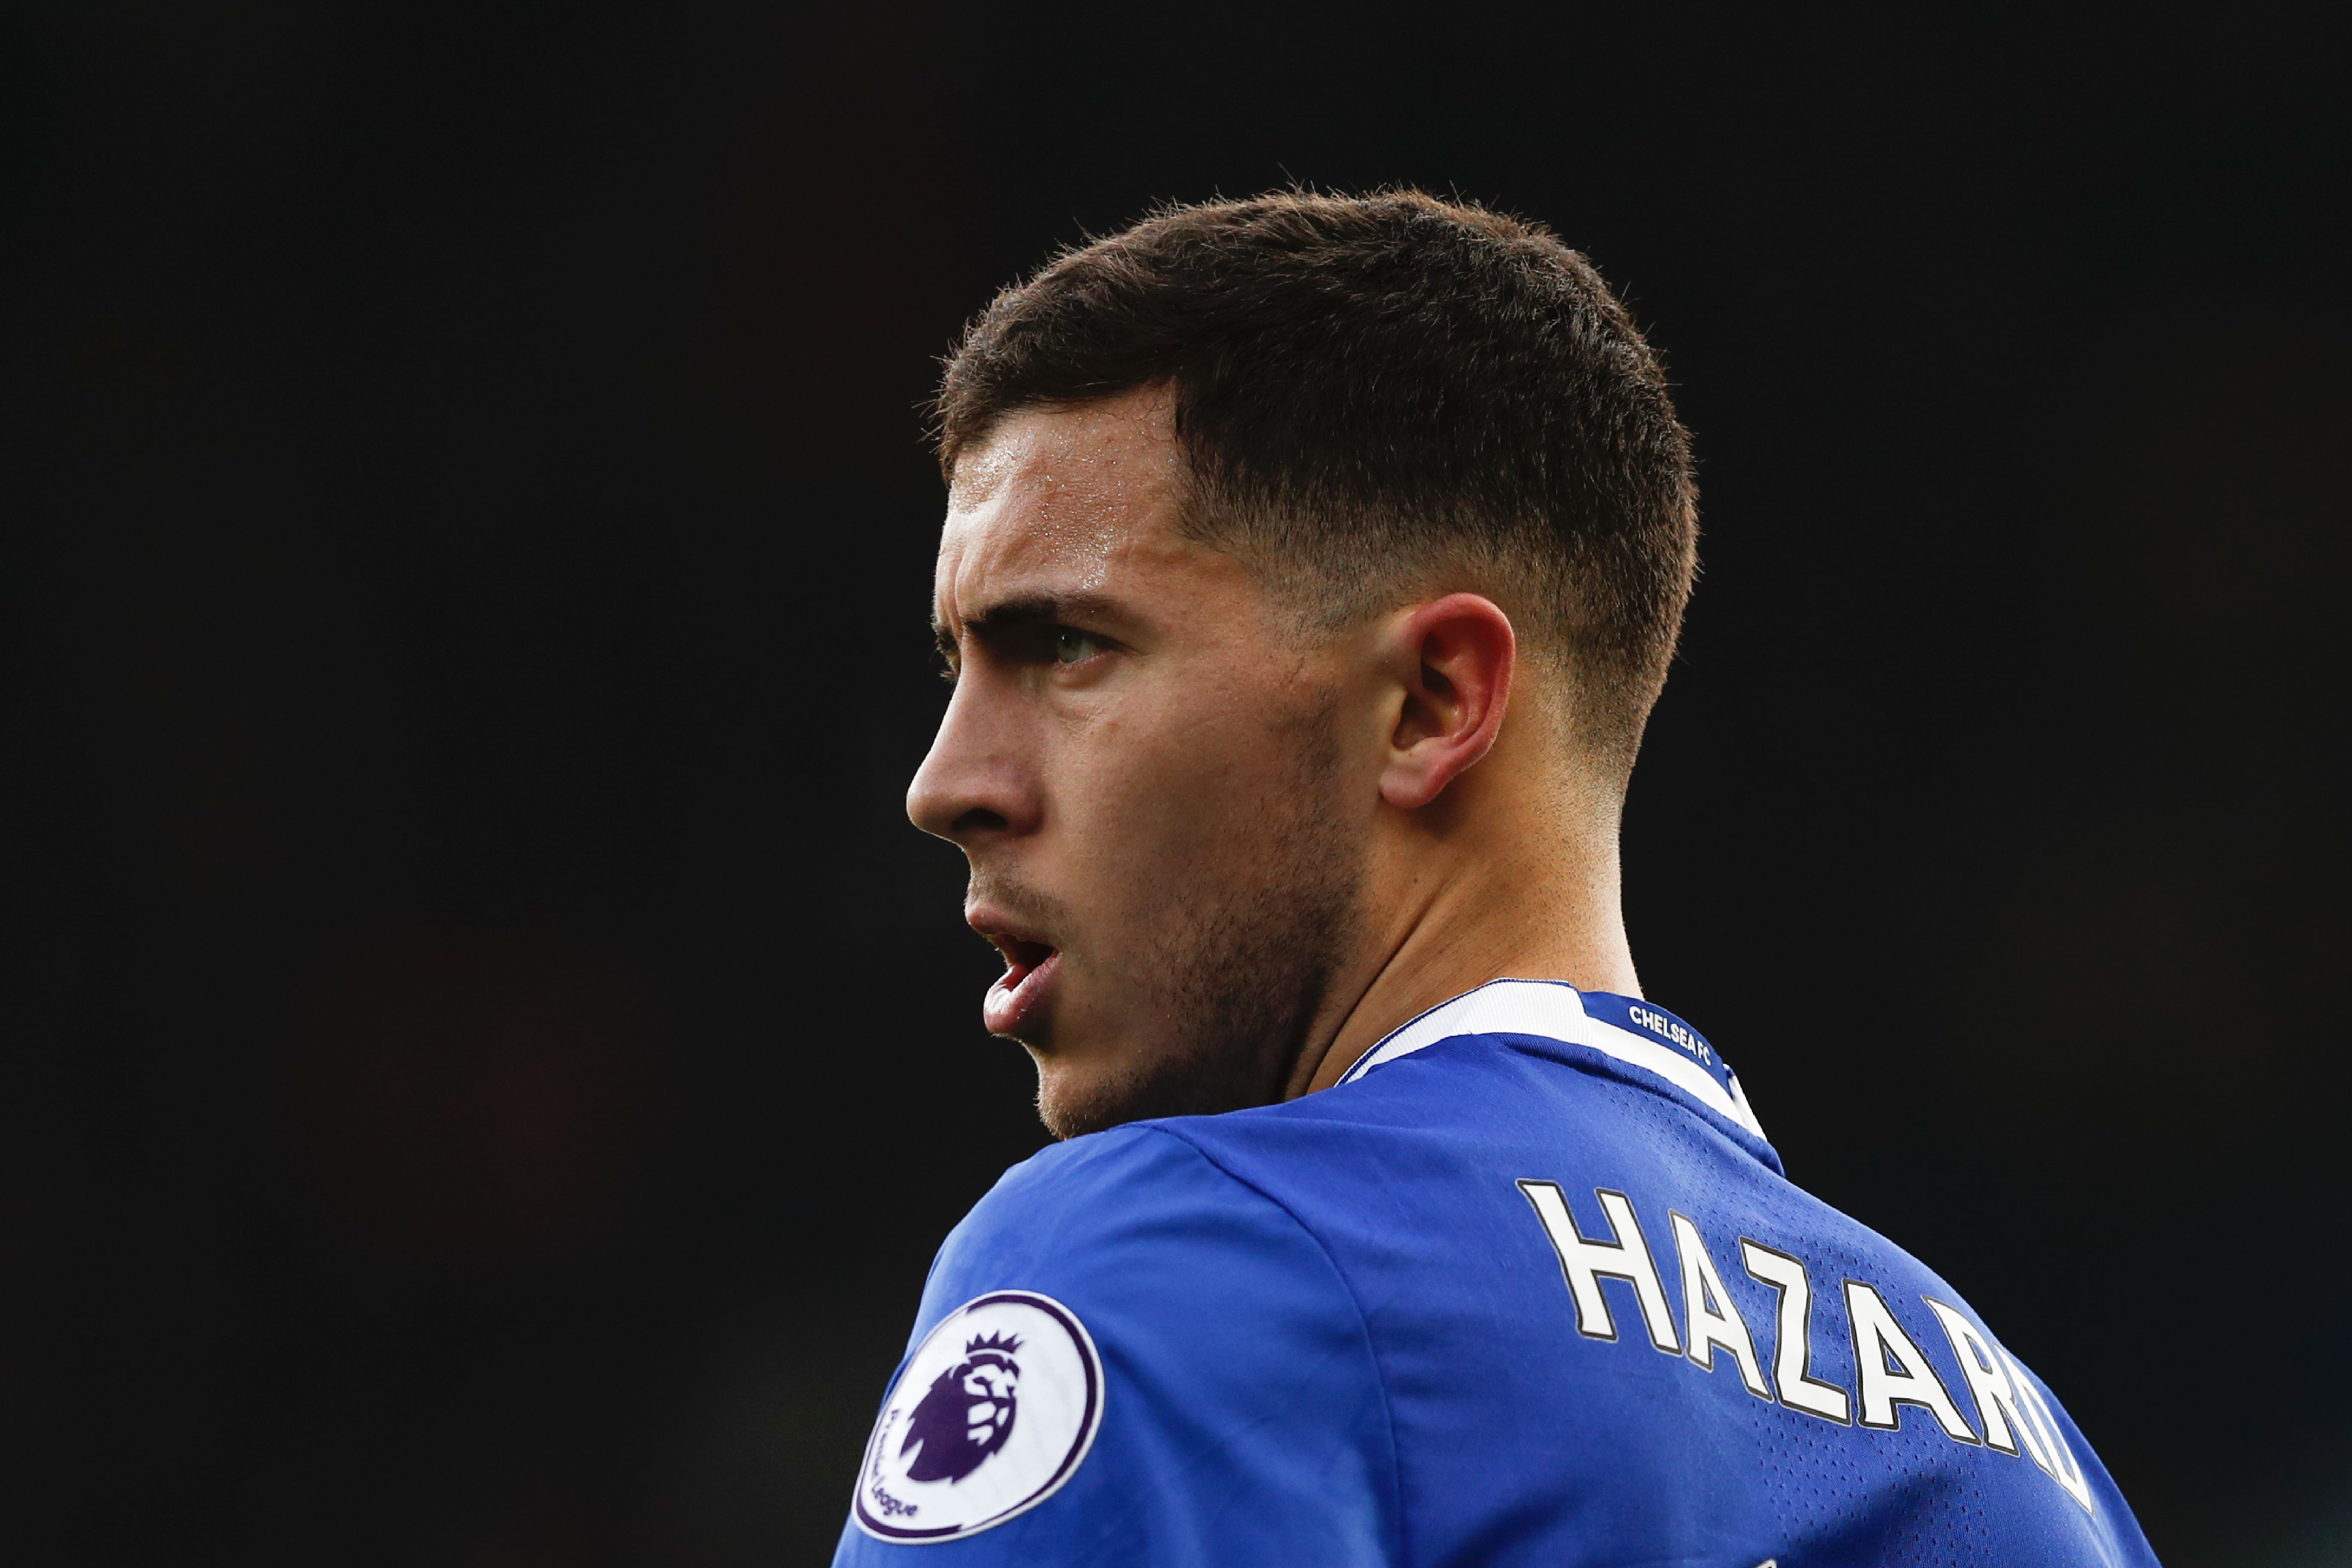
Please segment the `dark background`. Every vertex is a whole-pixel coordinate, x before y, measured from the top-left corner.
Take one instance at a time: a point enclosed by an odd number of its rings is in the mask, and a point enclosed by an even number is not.
[[[934,1245],[1003,1166],[1038,1147],[1026,1060],[978,1027],[990,956],[959,924],[960,858],[904,825],[899,797],[940,708],[923,624],[940,491],[914,409],[959,321],[1052,247],[1172,198],[1409,180],[1548,220],[1626,290],[1669,360],[1702,456],[1707,567],[1628,824],[1630,918],[1648,990],[1726,1049],[1798,1178],[1941,1269],[2068,1399],[2172,1564],[2312,1564],[2352,1559],[2352,1268],[2346,1245],[2347,439],[2352,418],[2343,37],[2277,15],[2064,23],[2043,10],[1922,23],[1724,12],[1222,10],[170,3],[12,7],[0,58],[6,757],[5,1384],[9,1521],[58,1562],[535,1565],[821,1563]]]

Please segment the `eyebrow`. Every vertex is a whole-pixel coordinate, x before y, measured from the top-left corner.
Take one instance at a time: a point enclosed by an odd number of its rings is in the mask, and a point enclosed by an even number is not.
[[[934,616],[932,627],[935,643],[943,655],[951,654],[959,641],[958,629],[986,641],[1014,630],[1057,625],[1073,616],[1098,619],[1119,618],[1119,605],[1107,595],[1083,592],[1065,595],[1035,594],[1015,595],[993,604],[977,616],[965,617],[958,628]]]

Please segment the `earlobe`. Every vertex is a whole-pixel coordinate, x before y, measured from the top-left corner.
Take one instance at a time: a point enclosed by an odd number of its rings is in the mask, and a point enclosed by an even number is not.
[[[1490,600],[1474,594],[1454,594],[1413,608],[1396,624],[1393,651],[1397,671],[1406,689],[1380,785],[1384,801],[1402,810],[1417,810],[1438,799],[1454,781],[1485,757],[1498,736],[1516,665],[1516,638],[1508,616]]]

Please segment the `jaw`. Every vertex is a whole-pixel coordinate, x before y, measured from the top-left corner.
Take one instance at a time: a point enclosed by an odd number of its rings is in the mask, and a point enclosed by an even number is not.
[[[1060,1138],[1150,1116],[1222,1112],[1293,1097],[1303,1058],[1328,1043],[1333,987],[1345,988],[1357,968],[1369,808],[1341,746],[1338,693],[1326,681],[1260,691],[1250,701],[1219,704],[1175,737],[1123,718],[1121,766],[1055,770],[1038,827],[1018,840],[985,845],[975,857],[967,916],[994,942],[1006,964],[984,1004],[990,1031],[1022,1042],[1037,1066],[1040,1119]]]
[[[1276,992],[1254,988],[1221,998],[1126,990],[1100,1014],[1086,1006],[1066,1006],[1049,1033],[1023,1039],[1038,1073],[1037,1104],[1040,1119],[1056,1138],[1068,1139],[1139,1120],[1224,1112],[1290,1099],[1308,1020],[1320,1017],[1321,973],[1299,972]],[[1108,1003],[1072,986],[1069,1002]]]
[[[1083,1005],[1062,1008],[1061,1016],[1019,1038],[1037,1071],[1037,1108],[1041,1120],[1056,1137],[1068,1137],[1112,1124],[1103,1119],[1103,1106],[1118,1099],[1120,1083],[1135,1076],[1150,1058],[1156,1043],[1129,1034],[1113,1037],[1087,1026]]]

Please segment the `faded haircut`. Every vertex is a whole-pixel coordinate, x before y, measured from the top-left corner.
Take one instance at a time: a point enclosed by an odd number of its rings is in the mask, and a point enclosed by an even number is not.
[[[1164,384],[1171,390],[1177,444],[1190,469],[1187,529],[1250,563],[1313,625],[1333,631],[1433,589],[1472,588],[1495,597],[1517,624],[1524,645],[1564,677],[1576,740],[1601,767],[1628,770],[1672,656],[1695,573],[1696,526],[1689,445],[1657,359],[1592,265],[1541,226],[1413,190],[1355,197],[1295,193],[1163,209],[1123,232],[1064,252],[977,315],[948,360],[935,407],[939,456],[946,472],[1011,413],[1071,405]]]

